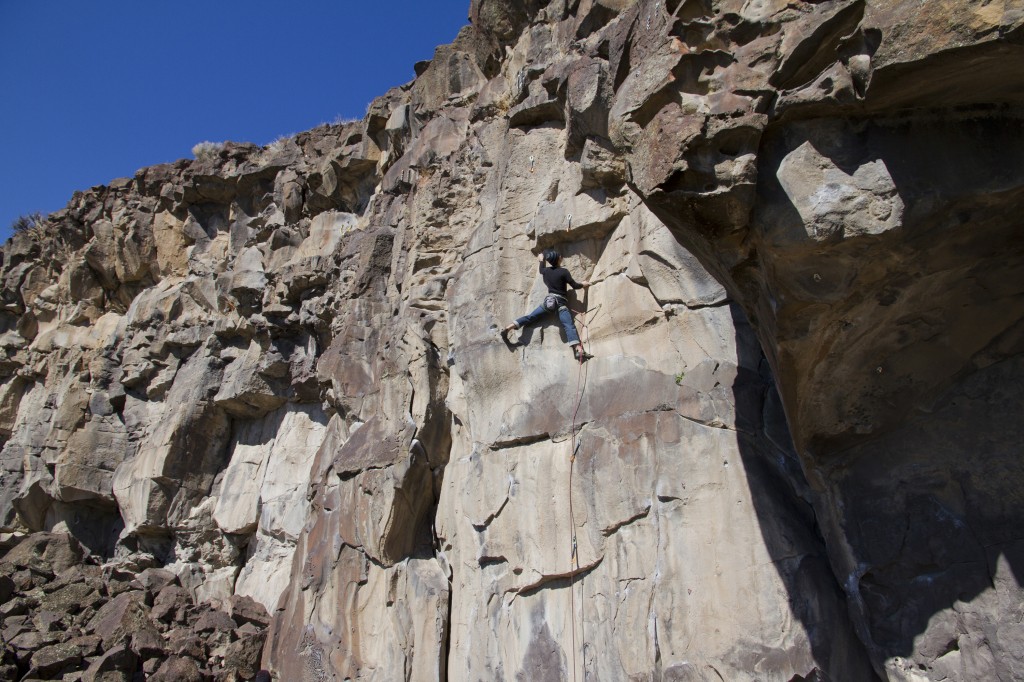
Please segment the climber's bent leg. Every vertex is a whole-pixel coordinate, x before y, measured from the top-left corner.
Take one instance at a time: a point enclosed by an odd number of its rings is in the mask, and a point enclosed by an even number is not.
[[[568,308],[564,306],[560,306],[558,310],[559,318],[565,332],[567,343],[571,346],[575,346],[581,343],[574,323],[572,314]]]
[[[514,327],[520,329],[537,321],[543,317],[547,312],[542,305],[540,306],[529,313],[515,320]]]

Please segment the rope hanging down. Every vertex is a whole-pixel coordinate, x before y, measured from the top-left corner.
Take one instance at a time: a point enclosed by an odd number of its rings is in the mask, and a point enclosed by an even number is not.
[[[579,567],[576,527],[573,506],[573,488],[572,483],[576,456],[581,446],[581,441],[577,441],[577,429],[576,422],[586,384],[588,371],[585,367],[585,360],[581,357],[578,361],[578,373],[570,440],[569,503],[570,523],[571,527],[570,584],[572,631],[572,647],[573,681],[577,682],[577,672],[578,668],[576,658],[577,647],[576,630],[575,586],[575,580]],[[571,311],[580,321],[581,332],[580,344],[582,349],[586,354],[586,348],[584,338],[589,342],[589,331],[585,317],[587,311]],[[580,623],[581,637],[585,648],[584,620],[581,613]],[[585,666],[585,649],[584,651],[584,668]]]

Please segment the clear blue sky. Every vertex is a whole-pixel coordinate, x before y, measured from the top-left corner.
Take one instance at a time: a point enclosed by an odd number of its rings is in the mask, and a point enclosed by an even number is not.
[[[142,167],[189,157],[196,142],[232,140],[261,144],[341,118],[362,118],[371,99],[414,78],[413,63],[432,58],[435,46],[451,42],[466,23],[470,0],[117,0],[0,0],[0,130],[5,138],[0,152],[0,241],[7,241],[14,218],[35,211],[48,213],[64,207],[74,191],[129,176]]]

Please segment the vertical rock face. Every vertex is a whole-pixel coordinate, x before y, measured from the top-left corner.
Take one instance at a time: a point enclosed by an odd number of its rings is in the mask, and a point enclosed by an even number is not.
[[[694,96],[681,78],[663,84],[638,107],[613,105],[613,117],[635,184],[654,213],[711,269],[749,315],[775,372],[804,471],[816,492],[815,505],[834,571],[846,592],[857,628],[878,670],[895,679],[1011,679],[1020,675],[1021,655],[998,642],[1019,641],[1017,573],[1021,427],[1020,372],[1024,253],[1017,223],[1024,185],[1020,164],[1006,161],[1022,153],[1023,14],[1008,3],[931,2],[925,11],[902,3],[828,2],[802,8],[747,4],[726,15],[726,4],[685,3],[695,14],[663,16],[662,38],[679,65],[723,49],[730,57],[700,74],[708,89]],[[626,82],[664,64],[657,52],[641,57]],[[750,86],[750,78],[768,67],[773,94]],[[720,20],[702,34],[692,30],[719,10]]]
[[[1019,561],[1022,247],[1014,226],[1022,195],[1023,13],[1007,3],[809,2],[570,0],[499,2],[473,0],[469,25],[407,84],[377,99],[362,122],[322,127],[266,148],[228,143],[214,157],[155,167],[77,196],[37,234],[19,234],[1,252],[0,515],[4,531],[67,531],[96,555],[152,554],[200,601],[250,595],[274,614],[262,661],[282,679],[820,680],[1015,679],[1021,670]],[[535,253],[557,247],[575,278],[593,283],[569,302],[592,360],[575,363],[554,317],[502,340],[496,332],[543,297]]]

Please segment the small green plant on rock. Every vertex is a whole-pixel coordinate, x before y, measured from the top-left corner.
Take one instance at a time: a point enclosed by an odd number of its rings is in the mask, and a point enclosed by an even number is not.
[[[685,371],[680,371],[680,372],[674,375],[674,377],[676,385],[681,385],[682,381],[685,376]]]

